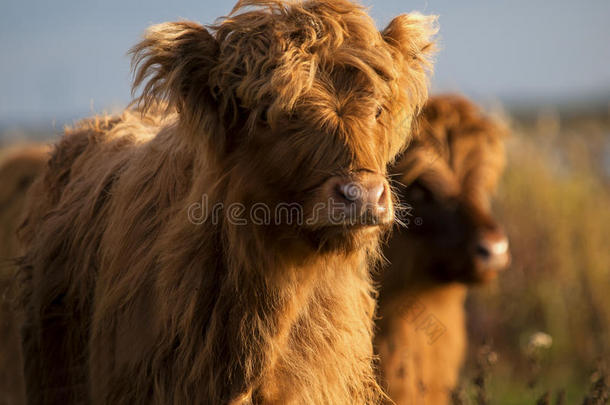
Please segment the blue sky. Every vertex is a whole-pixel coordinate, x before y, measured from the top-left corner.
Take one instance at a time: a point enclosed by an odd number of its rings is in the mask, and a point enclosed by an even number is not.
[[[440,15],[440,49],[433,86],[436,91],[462,91],[475,98],[509,100],[514,102],[561,101],[591,97],[610,98],[610,0],[567,1],[513,0],[477,0],[465,2],[454,0],[416,0],[410,1],[384,0],[363,0],[381,29],[395,15],[413,10]],[[130,98],[130,67],[126,52],[135,43],[149,24],[185,18],[209,24],[230,10],[234,1],[180,1],[154,0],[145,2],[109,0],[102,2],[67,0],[9,0],[0,15],[0,123],[23,122],[49,122],[53,120],[71,120],[95,111],[126,105]]]

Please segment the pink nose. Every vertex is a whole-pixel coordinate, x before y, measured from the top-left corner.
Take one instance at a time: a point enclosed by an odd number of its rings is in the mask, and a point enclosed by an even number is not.
[[[507,237],[501,229],[497,228],[493,228],[493,229],[482,232],[475,247],[475,258],[479,266],[482,271],[490,271],[495,272],[504,270],[508,265],[510,261],[509,244]]]
[[[392,215],[391,200],[389,197],[389,187],[387,182],[383,176],[373,173],[365,173],[353,178],[338,178],[335,184],[332,197],[337,202],[342,204],[349,213],[355,213],[358,218],[364,220],[365,224],[374,225],[389,221],[388,217]]]
[[[384,184],[380,182],[369,184],[368,188],[359,183],[350,182],[342,184],[338,184],[337,187],[338,194],[345,200],[351,202],[359,202],[363,204],[369,204],[373,206],[379,206],[378,209],[384,209],[382,202],[382,198],[384,197],[385,189]]]

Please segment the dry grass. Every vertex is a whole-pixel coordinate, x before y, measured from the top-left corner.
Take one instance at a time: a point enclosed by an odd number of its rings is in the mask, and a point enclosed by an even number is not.
[[[496,284],[474,291],[469,302],[471,338],[475,347],[490,341],[498,354],[498,364],[488,388],[493,404],[554,403],[580,403],[588,388],[591,370],[599,359],[607,359],[610,352],[610,220],[610,117],[560,119],[555,113],[544,113],[533,123],[517,125],[516,133],[509,142],[509,161],[497,201],[496,210],[512,241],[513,265]],[[529,338],[540,330],[552,336],[552,346],[534,354],[528,346]],[[477,372],[476,361],[472,358],[464,378],[471,379]]]

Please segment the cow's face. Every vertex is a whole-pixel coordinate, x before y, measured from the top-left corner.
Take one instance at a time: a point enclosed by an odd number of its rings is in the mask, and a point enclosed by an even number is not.
[[[491,121],[479,115],[478,111],[466,100],[450,99],[432,99],[426,108],[420,123],[418,138],[405,153],[395,170],[398,194],[401,201],[410,207],[409,226],[396,232],[391,243],[392,257],[406,257],[412,272],[443,281],[480,282],[492,279],[509,264],[508,241],[504,232],[491,213],[490,200],[503,165],[502,130]]]
[[[392,197],[386,175],[386,167],[403,145],[408,135],[408,123],[401,132],[388,130],[392,122],[388,108],[391,103],[389,85],[381,80],[374,83],[369,76],[354,68],[334,68],[333,72],[320,72],[311,89],[290,112],[276,112],[271,119],[268,111],[260,118],[246,143],[235,146],[231,163],[241,171],[248,168],[250,200],[269,203],[273,206],[284,203],[297,204],[303,209],[303,223],[297,224],[302,233],[319,248],[345,247],[353,245],[364,235],[372,236],[392,223],[394,214]]]
[[[410,206],[413,214],[413,220],[408,229],[399,230],[396,237],[401,239],[405,250],[412,255],[418,272],[424,272],[441,281],[482,282],[495,278],[498,272],[504,270],[509,263],[508,242],[505,233],[489,212],[487,204],[481,204],[460,193],[453,194],[438,190],[439,185],[437,181],[430,183],[425,177],[418,179],[400,191],[400,198]]]
[[[272,222],[283,222],[285,218],[277,218],[275,207],[281,204],[293,204],[302,207],[302,224],[291,219],[291,225],[318,249],[355,248],[392,224],[394,216],[392,197],[386,175],[386,168],[409,139],[412,114],[426,97],[425,52],[430,47],[428,35],[430,20],[420,16],[404,16],[397,18],[384,32],[379,32],[363,10],[346,1],[313,1],[272,11],[247,11],[218,25],[221,64],[214,69],[215,78],[233,77],[236,113],[231,116],[225,148],[227,166],[248,178],[240,180],[243,200],[271,205]],[[229,86],[218,84],[219,90]]]

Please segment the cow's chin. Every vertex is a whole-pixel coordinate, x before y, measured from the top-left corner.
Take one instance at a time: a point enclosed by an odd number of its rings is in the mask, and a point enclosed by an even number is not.
[[[468,285],[481,285],[495,280],[498,276],[498,271],[481,269],[470,263],[461,263],[457,267],[455,263],[436,263],[432,268],[430,272],[437,281],[445,283],[452,283],[456,282]]]
[[[494,270],[476,269],[469,275],[469,279],[467,283],[475,285],[487,283],[497,279],[499,275],[499,271]]]
[[[308,229],[305,233],[312,248],[321,253],[339,253],[348,254],[353,253],[361,249],[365,249],[375,247],[379,241],[381,235],[390,229],[389,225],[382,224],[380,225],[331,225],[318,227],[314,229]]]

